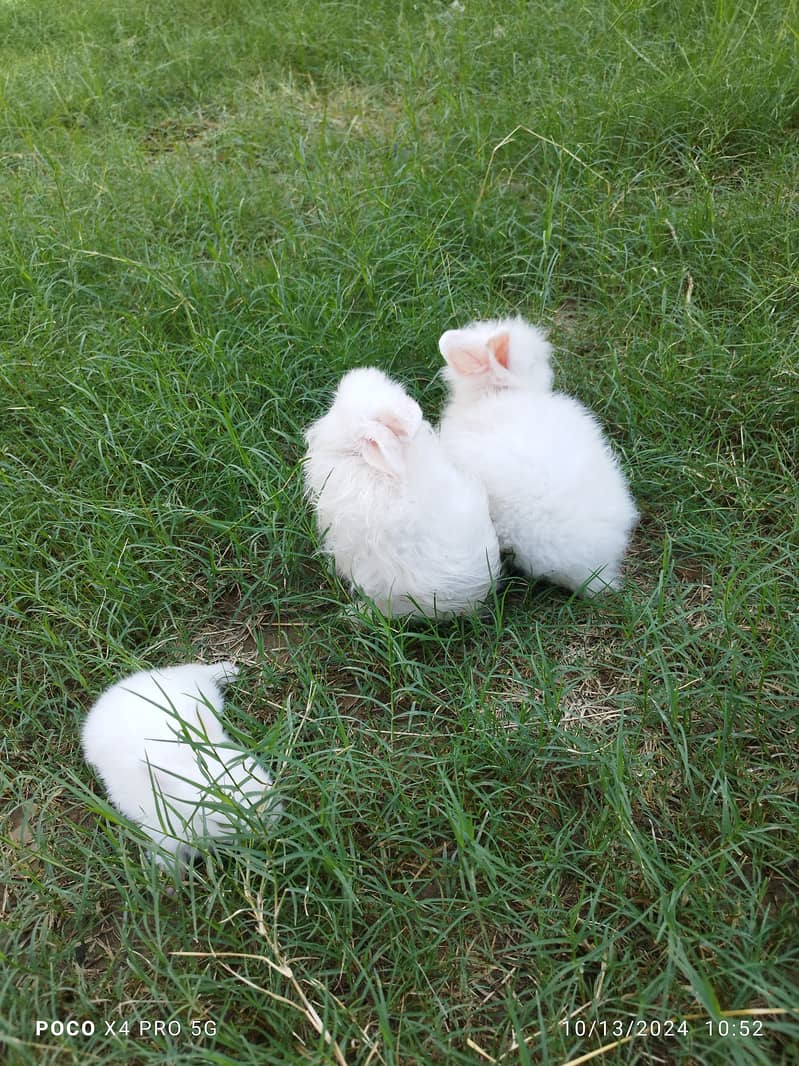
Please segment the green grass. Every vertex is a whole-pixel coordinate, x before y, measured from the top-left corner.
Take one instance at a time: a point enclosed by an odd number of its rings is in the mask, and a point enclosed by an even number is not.
[[[564,1063],[613,1043],[631,1020],[687,1019],[686,1033],[643,1035],[599,1054],[601,1063],[793,1064],[799,1052],[797,488],[799,445],[799,10],[795,0],[598,3],[465,0],[460,13],[445,3],[291,4],[0,1],[0,550],[3,704],[0,1034],[11,1063]],[[485,615],[438,627],[349,618],[346,595],[320,556],[301,488],[302,434],[346,368],[374,363],[401,377],[434,419],[443,398],[436,341],[444,328],[513,309],[551,326],[559,383],[598,412],[620,451],[643,513],[622,593],[588,604],[549,587],[513,582]],[[227,847],[171,895],[81,759],[77,728],[94,697],[127,670],[199,656],[235,657],[247,665],[227,704],[230,727],[276,767],[286,811],[274,834]],[[704,1019],[764,1009],[759,1037],[712,1035]],[[93,1020],[94,1036],[36,1034],[35,1020]],[[138,1028],[172,1021],[172,1035]]]

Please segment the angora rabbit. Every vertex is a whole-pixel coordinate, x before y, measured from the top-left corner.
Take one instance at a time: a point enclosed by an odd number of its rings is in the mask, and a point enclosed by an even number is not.
[[[222,686],[237,676],[238,668],[228,661],[209,665],[194,663],[135,673],[106,690],[90,710],[82,728],[83,755],[104,782],[112,804],[122,813],[139,824],[162,850],[174,856],[179,868],[198,854],[189,843],[231,835],[242,812],[278,807],[263,800],[273,783],[269,774],[228,739],[217,716],[223,705]],[[166,865],[162,856],[156,855],[157,862]]]
[[[484,600],[500,570],[498,541],[490,518],[485,490],[471,475],[460,471],[446,456],[435,433],[423,418],[419,406],[398,384],[373,367],[349,371],[339,383],[330,411],[307,429],[308,451],[305,458],[306,490],[313,502],[325,552],[333,556],[339,574],[387,615],[419,614],[438,617],[464,612]]]
[[[502,548],[514,551],[514,564],[533,577],[541,577],[590,596],[609,586],[618,586],[621,563],[638,516],[623,473],[595,417],[573,397],[552,391],[551,348],[544,333],[520,318],[474,323],[464,329],[446,331],[438,343],[447,365],[444,371],[451,393],[440,424],[440,439],[449,457],[463,469],[476,475],[488,492],[490,511]]]

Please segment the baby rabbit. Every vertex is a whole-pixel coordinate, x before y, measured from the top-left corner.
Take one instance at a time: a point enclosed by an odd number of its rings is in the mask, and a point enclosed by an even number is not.
[[[541,577],[591,597],[608,586],[618,587],[621,562],[638,515],[622,471],[595,417],[573,397],[552,391],[551,348],[544,333],[519,318],[474,323],[464,329],[445,331],[439,342],[450,394],[439,428],[441,442],[448,456],[464,470],[474,473],[487,489],[490,509],[502,549],[512,549],[515,565],[533,577]]]
[[[237,676],[238,668],[228,661],[209,665],[193,663],[131,674],[105,691],[90,710],[82,728],[83,755],[104,782],[112,804],[122,813],[139,824],[161,850],[174,856],[179,869],[198,855],[192,843],[205,839],[223,837],[235,831],[240,812],[262,807],[273,782],[269,774],[228,739],[217,716],[223,705],[222,686]],[[168,865],[161,854],[155,857],[161,866]]]
[[[305,467],[306,491],[314,505],[325,552],[333,556],[338,573],[356,590],[372,600],[381,612],[396,616],[411,614],[440,617],[465,612],[485,599],[500,570],[499,550],[484,488],[469,474],[460,470],[445,455],[436,434],[424,419],[417,403],[395,382],[373,367],[349,371],[339,384],[329,411],[308,428]]]

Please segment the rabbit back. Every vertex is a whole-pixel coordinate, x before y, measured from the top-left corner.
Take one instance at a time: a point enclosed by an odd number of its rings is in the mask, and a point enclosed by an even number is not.
[[[221,686],[237,674],[237,668],[231,663],[210,664],[187,664],[134,674],[106,690],[89,711],[81,732],[85,760],[93,767],[105,785],[111,803],[122,813],[138,823],[161,848],[176,853],[191,838],[225,835],[236,823],[229,807],[214,801],[222,793],[235,802],[253,803],[271,784],[271,778],[256,762],[231,743],[218,718],[224,699]]]
[[[502,549],[513,551],[515,565],[533,577],[543,577],[574,590],[581,588],[589,595],[618,583],[621,562],[638,514],[616,458],[593,415],[576,400],[563,394],[505,392],[484,395],[467,405],[451,404],[444,414],[440,428],[442,443],[450,456],[478,477],[487,490],[490,511]]]

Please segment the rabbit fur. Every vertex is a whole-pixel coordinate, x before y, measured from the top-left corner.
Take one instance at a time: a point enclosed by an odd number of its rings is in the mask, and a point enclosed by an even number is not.
[[[476,322],[463,329],[445,331],[438,344],[447,365],[443,371],[450,393],[439,427],[441,442],[448,456],[464,470],[476,475],[487,490],[491,515],[503,550],[514,552],[514,564],[530,576],[543,578],[589,596],[619,584],[621,564],[638,514],[623,473],[594,415],[572,397],[552,390],[551,347],[543,331],[518,318]]]
[[[340,382],[328,412],[308,428],[304,470],[307,494],[313,502],[324,551],[333,557],[339,575],[387,615],[447,616],[467,611],[484,600],[500,571],[499,544],[490,518],[485,490],[471,474],[461,470],[446,456],[434,431],[423,418],[420,407],[400,385],[375,368],[363,368],[349,371]]]
[[[217,716],[224,704],[222,687],[237,676],[238,668],[228,661],[208,665],[193,663],[134,673],[108,688],[92,706],[82,726],[82,744],[85,757],[104,783],[111,803],[123,814],[140,825],[161,851],[155,855],[160,865],[167,865],[162,853],[175,857],[179,867],[197,857],[192,842],[227,836],[234,832],[242,811],[265,810],[264,797],[273,784],[270,775],[227,737]]]

